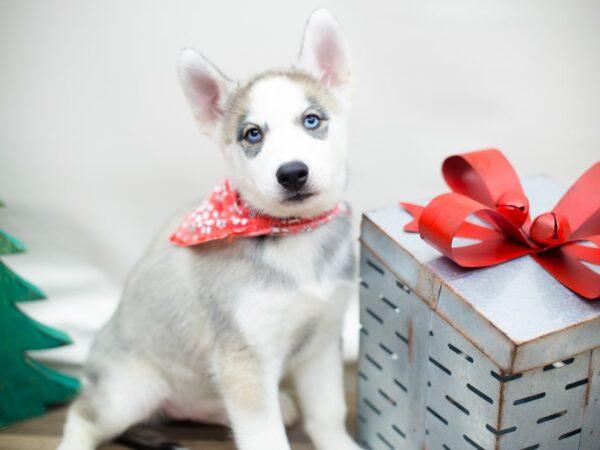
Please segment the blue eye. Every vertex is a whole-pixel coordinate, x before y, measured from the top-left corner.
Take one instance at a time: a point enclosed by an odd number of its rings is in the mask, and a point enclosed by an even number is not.
[[[252,144],[253,144],[257,143],[261,141],[263,137],[262,132],[257,128],[250,128],[245,132],[244,139],[248,142]]]
[[[304,117],[304,121],[303,123],[305,128],[310,129],[315,129],[319,127],[321,120],[317,115],[313,114],[310,114]]]

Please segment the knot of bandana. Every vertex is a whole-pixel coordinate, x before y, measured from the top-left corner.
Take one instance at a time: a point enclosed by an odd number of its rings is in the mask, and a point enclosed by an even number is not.
[[[215,240],[230,239],[237,237],[254,237],[267,235],[274,236],[282,236],[310,231],[328,222],[337,215],[350,213],[347,208],[342,202],[331,210],[312,218],[277,218],[261,214],[250,207],[246,202],[242,200],[238,192],[232,189],[227,180],[222,185],[215,188],[209,198],[204,201],[197,209],[187,215],[182,222],[171,236],[169,241],[178,246],[192,246]]]

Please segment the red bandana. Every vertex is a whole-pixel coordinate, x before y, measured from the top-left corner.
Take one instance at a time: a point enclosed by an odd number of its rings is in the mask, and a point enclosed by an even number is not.
[[[348,209],[341,203],[331,210],[312,218],[276,218],[258,213],[250,208],[248,204],[241,199],[238,192],[232,189],[226,180],[223,185],[216,187],[210,197],[206,200],[194,211],[188,214],[170,238],[171,243],[180,246],[187,246],[196,245],[211,241],[237,237],[253,237],[265,235],[280,236],[310,231],[328,222],[334,217],[340,214],[349,214]]]

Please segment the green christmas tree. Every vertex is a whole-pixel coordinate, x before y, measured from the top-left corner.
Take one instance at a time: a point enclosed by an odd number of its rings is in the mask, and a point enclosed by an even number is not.
[[[75,379],[52,370],[33,360],[25,353],[28,351],[54,348],[72,343],[70,338],[62,332],[44,325],[33,320],[19,310],[15,303],[42,299],[46,298],[41,290],[18,276],[0,260],[0,428],[16,421],[43,414],[47,405],[62,403],[68,401],[78,390],[79,382]],[[19,253],[26,251],[24,244],[0,229],[0,255]],[[0,208],[5,205],[0,200]]]

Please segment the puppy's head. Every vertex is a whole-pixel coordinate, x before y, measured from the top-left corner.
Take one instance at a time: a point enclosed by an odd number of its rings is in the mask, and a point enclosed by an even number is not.
[[[339,201],[346,182],[346,112],[352,87],[349,54],[338,23],[326,10],[317,10],[310,17],[306,27],[298,66],[287,70],[265,72],[243,83],[233,83],[199,53],[186,49],[180,54],[179,73],[184,91],[202,131],[214,137],[223,151],[231,180],[244,199],[261,212],[277,217],[307,217],[316,215],[331,208]]]

